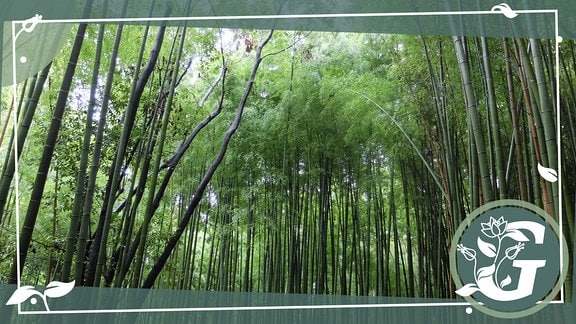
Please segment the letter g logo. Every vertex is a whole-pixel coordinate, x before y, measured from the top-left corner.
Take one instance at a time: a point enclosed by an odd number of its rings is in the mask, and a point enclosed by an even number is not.
[[[497,317],[512,318],[526,316],[535,312],[544,307],[560,290],[567,268],[566,243],[557,236],[558,226],[553,219],[542,210],[537,207],[522,201],[512,200],[502,200],[487,204],[474,211],[459,227],[452,241],[450,257],[451,271],[456,284],[456,293],[464,298],[481,311]]]

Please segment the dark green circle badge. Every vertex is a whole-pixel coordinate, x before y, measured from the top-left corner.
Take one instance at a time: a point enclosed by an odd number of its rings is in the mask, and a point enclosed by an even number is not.
[[[490,315],[503,318],[517,318],[532,314],[546,306],[559,292],[566,276],[568,266],[567,245],[562,236],[558,224],[544,210],[527,202],[516,200],[501,200],[486,204],[472,212],[459,227],[452,241],[450,253],[450,264],[452,275],[456,285],[456,293],[464,298],[479,310]]]

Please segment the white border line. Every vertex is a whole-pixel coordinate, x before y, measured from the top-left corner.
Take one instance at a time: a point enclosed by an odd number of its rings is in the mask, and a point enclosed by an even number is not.
[[[110,309],[84,311],[86,310],[74,310],[50,311],[49,314],[61,314],[108,313],[135,313],[146,312],[150,313],[167,312],[194,312],[217,311],[248,311],[283,310],[321,309],[334,309],[375,308],[426,307],[459,306],[472,306],[467,302],[446,303],[436,302],[434,303],[410,303],[388,304],[362,304],[334,305],[292,305],[264,306],[246,306],[224,307],[208,307],[186,308],[163,308],[141,309],[122,309],[118,310]],[[33,315],[41,315],[48,313],[45,311],[25,311],[18,314]],[[557,301],[550,301],[549,304],[563,304],[563,302]]]
[[[20,260],[19,231],[20,227],[19,222],[20,218],[19,209],[19,188],[18,147],[18,112],[13,110],[14,127],[13,131],[14,137],[14,154],[15,158],[14,162],[15,168],[14,177],[15,185],[15,212],[16,234],[16,249],[17,283],[17,288],[21,287]],[[16,54],[16,44],[17,36],[15,27],[16,23],[13,21],[11,25],[12,27],[12,78],[13,88],[12,86],[14,104],[16,104],[17,92]],[[22,312],[20,303],[18,305],[18,315]]]
[[[502,15],[502,11],[448,11],[444,12],[415,12],[381,13],[308,14],[268,15],[228,16],[171,17],[131,18],[77,19],[40,20],[38,23],[48,24],[53,23],[98,23],[131,22],[185,21],[245,20],[296,19],[329,18],[354,18],[387,17],[428,16],[443,16],[454,15],[458,16],[475,15]],[[318,309],[382,308],[409,307],[472,306],[467,302],[456,302],[452,303],[416,303],[325,305],[263,306],[231,307],[185,308],[171,308],[88,310],[38,311],[21,311],[21,304],[18,304],[18,314],[73,314],[106,313],[164,312],[190,312],[213,311],[277,310]],[[553,13],[555,21],[556,77],[557,129],[558,167],[559,205],[559,237],[561,243],[563,239],[562,224],[562,198],[561,175],[560,109],[559,54],[558,15],[558,9],[548,9],[544,10],[513,10],[519,14],[546,14]],[[17,287],[21,286],[20,276],[19,221],[19,213],[17,139],[16,135],[18,122],[18,117],[15,112],[14,116],[15,160],[15,196],[17,272]],[[23,24],[29,20],[13,20],[12,27],[13,97],[17,98],[16,69],[16,38],[21,33],[15,34],[16,24]],[[555,304],[564,304],[564,285],[560,291],[560,300],[549,302]],[[560,269],[562,269],[563,257],[562,259],[563,248],[560,242]]]
[[[219,307],[178,308],[171,308],[165,309],[161,308],[145,309],[106,310],[101,310],[89,311],[96,313],[107,313],[124,312],[128,313],[147,312],[192,312],[215,311],[250,311],[273,310],[288,310],[311,309],[341,309],[364,308],[384,308],[407,307],[433,307],[451,305],[466,306],[470,306],[470,303],[466,302],[457,302],[455,303],[429,303],[419,304],[413,303],[391,304],[360,304],[338,305],[299,305],[255,306]],[[50,314],[78,314],[87,313],[83,310],[73,310],[69,311],[51,311]],[[21,314],[46,314],[46,311],[26,311]]]
[[[445,12],[411,12],[389,13],[353,13],[331,14],[296,14],[274,15],[254,15],[208,16],[172,17],[129,18],[105,18],[83,19],[63,19],[43,20],[39,23],[95,23],[118,22],[144,22],[149,21],[153,22],[164,21],[204,21],[227,20],[260,20],[283,19],[301,19],[324,18],[358,18],[381,17],[432,16],[439,16],[456,15],[460,16],[469,15],[482,15],[487,14],[502,15],[502,11],[447,11]],[[544,13],[557,13],[557,9],[553,10],[514,10],[515,13],[521,14]],[[21,23],[27,21],[25,20],[18,20],[14,22]]]
[[[560,270],[563,266],[563,238],[564,240],[563,231],[563,214],[562,170],[562,147],[561,127],[560,118],[561,114],[560,105],[560,72],[561,74],[559,55],[559,44],[561,40],[558,32],[559,28],[558,10],[554,10],[555,28],[555,64],[556,86],[556,132],[557,150],[558,192],[558,219],[559,229],[558,233],[560,245],[559,252],[560,250]],[[562,284],[560,291],[560,299],[563,303],[565,299],[564,283]],[[570,262],[570,256],[568,256],[568,262]]]

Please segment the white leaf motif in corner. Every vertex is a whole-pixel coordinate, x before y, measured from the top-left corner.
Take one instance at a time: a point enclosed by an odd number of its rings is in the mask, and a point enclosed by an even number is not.
[[[518,14],[513,10],[511,8],[508,4],[504,3],[501,3],[501,4],[493,6],[491,9],[491,11],[496,12],[500,12],[505,16],[508,18],[514,18],[518,16]]]
[[[56,298],[64,296],[71,292],[74,287],[75,281],[68,282],[68,283],[57,281],[51,281],[46,287],[43,293],[38,292],[40,291],[35,290],[33,286],[23,286],[18,288],[12,295],[7,302],[6,305],[17,305],[29,299],[31,296],[36,295],[40,297],[43,302],[47,312],[51,311],[47,302],[47,298]],[[32,298],[31,301],[32,304],[36,304],[37,300],[36,298]]]
[[[75,281],[74,281],[67,283],[57,281],[53,281],[48,284],[46,289],[44,293],[46,297],[55,298],[61,297],[69,293],[74,287]]]
[[[538,169],[539,173],[546,181],[553,182],[557,182],[558,180],[558,174],[556,170],[542,166],[541,164],[538,164]]]
[[[31,286],[27,285],[28,286],[22,286],[17,289],[12,295],[7,302],[6,305],[16,305],[21,303],[25,301],[30,297],[33,295],[37,294],[41,294],[33,288],[35,287]]]

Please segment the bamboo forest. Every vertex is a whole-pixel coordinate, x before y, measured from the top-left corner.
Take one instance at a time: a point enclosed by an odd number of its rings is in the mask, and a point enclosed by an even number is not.
[[[571,257],[574,244],[576,137],[576,46],[572,40],[561,41],[558,54],[553,40],[489,37],[350,33],[189,27],[184,22],[178,25],[105,23],[75,24],[58,55],[39,72],[18,84],[16,96],[9,87],[2,88],[0,208],[0,283],[36,285],[75,281],[76,286],[208,291],[440,298],[457,299],[450,272],[449,251],[455,231],[468,214],[483,204],[500,199],[519,199],[541,207],[562,224]],[[561,182],[546,182],[538,172],[538,165],[561,170]],[[567,299],[572,297],[572,266],[564,286]],[[560,76],[560,102],[556,101],[556,76]]]

